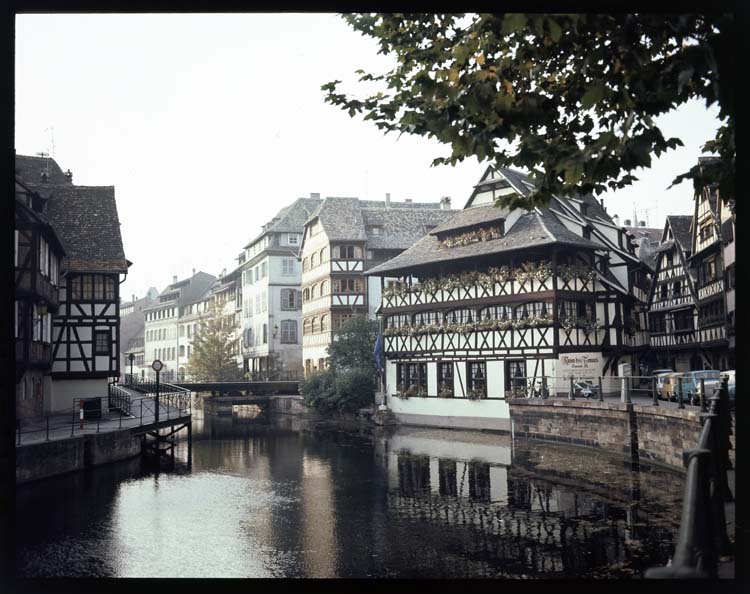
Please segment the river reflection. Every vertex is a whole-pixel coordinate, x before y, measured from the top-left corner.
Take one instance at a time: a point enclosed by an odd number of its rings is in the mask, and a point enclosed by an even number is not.
[[[255,577],[639,577],[645,568],[666,563],[673,550],[679,518],[683,477],[665,470],[643,469],[634,473],[621,459],[608,457],[599,452],[519,440],[495,434],[401,427],[393,431],[347,428],[297,417],[211,416],[193,418],[192,468],[180,462],[172,472],[152,472],[136,460],[22,486],[17,490],[18,572],[22,576]],[[187,443],[179,444],[177,460],[187,461]]]

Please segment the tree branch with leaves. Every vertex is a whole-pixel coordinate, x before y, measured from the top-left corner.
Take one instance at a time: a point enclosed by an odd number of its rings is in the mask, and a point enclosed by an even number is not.
[[[192,343],[192,353],[187,370],[194,380],[201,381],[228,381],[241,379],[241,373],[236,361],[234,346],[233,326],[228,317],[223,315],[221,304],[214,301],[199,321]]]
[[[696,191],[716,183],[723,198],[734,198],[735,161],[735,21],[732,14],[692,15],[622,14],[345,14],[343,18],[357,31],[378,41],[380,53],[395,58],[396,65],[381,75],[357,70],[361,82],[379,84],[380,90],[362,99],[338,91],[341,80],[322,84],[326,102],[372,121],[381,130],[435,138],[451,147],[451,155],[434,158],[433,165],[458,163],[471,156],[499,166],[529,170],[538,187],[527,197],[510,195],[499,198],[500,206],[531,208],[546,205],[551,195],[587,194],[622,188],[637,181],[634,170],[652,165],[652,157],[682,145],[680,138],[665,138],[654,119],[693,99],[703,99],[708,106],[718,103],[721,127],[702,149],[720,158],[679,175],[672,184],[692,178]]]

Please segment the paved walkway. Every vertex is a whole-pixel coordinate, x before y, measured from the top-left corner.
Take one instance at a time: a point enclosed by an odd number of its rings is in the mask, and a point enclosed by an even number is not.
[[[102,397],[102,415],[100,420],[85,420],[82,429],[78,411],[51,415],[47,418],[41,418],[29,419],[21,425],[20,446],[47,441],[68,439],[85,434],[91,434],[109,432],[151,424],[155,422],[155,399],[130,389],[120,388],[131,394],[132,399],[131,414],[125,415],[116,410],[108,411],[107,406],[107,399]],[[185,408],[179,409],[166,403],[160,399],[159,408],[159,421],[185,416]],[[16,445],[19,446],[19,435],[16,431]]]

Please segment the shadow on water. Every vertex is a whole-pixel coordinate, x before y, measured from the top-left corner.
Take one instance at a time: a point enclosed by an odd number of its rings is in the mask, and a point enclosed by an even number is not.
[[[18,487],[19,575],[175,576],[234,577],[639,577],[645,568],[666,563],[672,553],[679,519],[683,475],[665,469],[642,467],[636,473],[626,460],[586,449],[520,440],[497,434],[417,428],[371,428],[287,415],[268,417],[262,414],[196,415],[193,421],[192,468],[185,466],[187,441],[178,440],[174,472],[149,472],[138,459]]]

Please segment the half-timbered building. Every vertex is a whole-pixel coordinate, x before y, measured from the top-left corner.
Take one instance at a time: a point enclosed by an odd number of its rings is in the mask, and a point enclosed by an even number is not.
[[[657,251],[656,269],[649,297],[649,327],[651,348],[655,358],[654,368],[682,371],[699,370],[704,368],[704,359],[701,355],[701,348],[697,333],[698,323],[697,296],[695,286],[695,279],[688,264],[692,249],[692,240],[691,233],[693,216],[667,216],[660,246]]]
[[[70,170],[64,174],[54,159],[17,155],[16,160],[16,177],[26,186],[47,200],[47,217],[65,249],[66,255],[58,289],[59,308],[52,320],[52,360],[51,377],[53,384],[49,410],[68,409],[81,398],[106,396],[108,379],[119,376],[119,285],[130,264],[124,254],[113,186],[83,186],[73,184]]]
[[[645,313],[646,291],[638,299],[632,291],[635,273],[642,265],[625,230],[615,225],[601,204],[590,196],[565,199],[553,197],[547,208],[509,210],[493,206],[499,196],[512,193],[527,195],[533,188],[530,178],[514,170],[488,168],[461,211],[436,227],[405,252],[367,272],[381,278],[383,294],[380,311],[383,321],[386,388],[389,406],[398,416],[415,423],[434,423],[472,426],[479,418],[481,426],[508,429],[508,409],[504,399],[511,391],[547,377],[550,390],[563,390],[565,385],[555,385],[555,377],[614,375],[625,371],[623,365],[638,369],[639,358],[648,348]]]
[[[389,194],[384,202],[345,197],[327,197],[305,224],[301,253],[302,267],[302,353],[306,375],[325,367],[328,347],[332,339],[332,331],[354,316],[368,316],[373,318],[381,297],[379,282],[368,282],[365,271],[399,254],[452,214],[449,197],[443,198],[440,203],[391,202]]]
[[[15,374],[16,386],[16,418],[21,419],[42,415],[45,408],[45,397],[48,401],[51,395],[52,333],[52,316],[57,312],[59,304],[58,290],[61,266],[65,251],[54,230],[47,219],[47,200],[16,180],[15,187],[15,211],[14,248],[15,270],[14,332],[16,360]]]
[[[696,195],[694,219],[692,231],[692,254],[689,262],[696,272],[696,285],[698,316],[698,341],[701,345],[706,362],[706,367],[719,370],[734,369],[734,350],[730,348],[730,334],[734,333],[733,317],[728,317],[727,298],[728,280],[732,286],[732,306],[734,306],[734,249],[733,245],[734,229],[733,217],[729,216],[724,219],[729,222],[724,230],[722,226],[722,212],[729,209],[726,199],[719,196],[718,187],[709,187]],[[725,262],[725,252],[732,256],[732,267],[728,268]],[[713,158],[699,158],[699,165]],[[725,233],[731,236],[731,240],[723,237]]]

